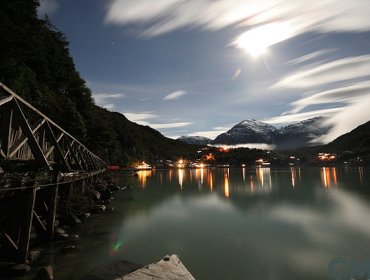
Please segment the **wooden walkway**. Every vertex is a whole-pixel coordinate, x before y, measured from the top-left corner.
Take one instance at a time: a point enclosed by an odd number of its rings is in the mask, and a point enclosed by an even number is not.
[[[151,264],[126,275],[120,278],[116,278],[115,280],[195,280],[194,278],[182,263],[177,255],[173,255],[169,256],[166,256],[159,261]]]
[[[8,257],[19,263],[26,263],[27,260],[32,228],[36,228],[47,239],[52,239],[54,235],[57,208],[67,213],[70,208],[70,199],[76,191],[97,180],[106,170],[107,164],[88,149],[80,142],[45,115],[0,82],[0,160],[1,164],[0,205],[0,249],[6,249]]]

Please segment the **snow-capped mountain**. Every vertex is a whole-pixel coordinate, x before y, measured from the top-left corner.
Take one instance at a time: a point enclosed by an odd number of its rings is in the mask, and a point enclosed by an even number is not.
[[[213,144],[222,144],[231,145],[251,143],[258,143],[273,144],[282,149],[303,147],[312,145],[311,141],[327,133],[330,127],[322,125],[325,119],[324,117],[318,117],[306,120],[277,129],[272,125],[254,120],[246,120],[239,123],[226,132],[219,135],[213,142]]]
[[[206,145],[212,143],[212,139],[206,137],[200,136],[182,136],[176,139],[179,140],[188,144],[202,145]]]
[[[269,124],[257,121],[253,119],[251,120],[245,120],[239,123],[226,132],[221,134],[214,139],[213,144],[224,144],[231,145],[249,143],[265,143],[270,144],[274,143],[274,136],[277,131],[275,127]]]
[[[317,117],[306,120],[293,124],[280,128],[275,136],[275,142],[278,148],[295,148],[313,145],[311,141],[327,133],[331,128],[323,123],[327,119],[323,117]]]

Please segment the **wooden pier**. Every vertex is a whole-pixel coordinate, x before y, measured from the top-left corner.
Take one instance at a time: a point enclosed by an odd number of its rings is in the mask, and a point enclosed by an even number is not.
[[[114,280],[159,280],[163,279],[172,280],[195,280],[194,278],[182,263],[177,255],[172,255],[170,256],[166,256],[159,261],[148,265],[135,271],[123,276],[121,278],[117,278]]]

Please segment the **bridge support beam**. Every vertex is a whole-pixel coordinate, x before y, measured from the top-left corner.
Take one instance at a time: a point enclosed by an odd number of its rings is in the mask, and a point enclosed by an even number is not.
[[[54,238],[55,226],[56,215],[58,199],[59,185],[59,175],[57,179],[57,184],[49,189],[49,192],[48,199],[49,200],[48,207],[47,226],[46,231],[47,237],[50,241]]]
[[[36,188],[32,188],[24,197],[24,208],[21,226],[18,255],[18,260],[16,260],[20,263],[27,263],[27,259],[31,234],[33,215],[34,211],[36,194],[37,190]]]

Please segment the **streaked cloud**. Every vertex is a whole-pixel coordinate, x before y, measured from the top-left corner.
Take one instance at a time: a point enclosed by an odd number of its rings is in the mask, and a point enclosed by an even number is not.
[[[339,108],[333,108],[317,110],[302,113],[294,114],[290,114],[278,116],[263,120],[261,121],[271,124],[283,124],[302,121],[311,118],[319,116],[331,116],[336,113],[341,111],[344,110],[344,106]]]
[[[301,70],[294,73],[289,74],[273,85],[272,88],[306,88],[325,85],[329,83],[340,82],[370,76],[370,55],[365,55],[361,56],[344,58],[329,62],[312,66],[308,69]]]
[[[370,82],[367,81],[336,88],[316,93],[309,96],[297,100],[290,103],[293,109],[284,113],[280,116],[274,117],[264,121],[271,124],[279,124],[299,121],[318,116],[324,116],[328,117],[324,124],[332,127],[327,134],[313,141],[319,143],[328,143],[341,135],[347,133],[356,127],[370,120],[370,112],[367,108],[370,103]],[[315,105],[328,108],[318,110],[314,110],[303,112],[301,111],[306,110]],[[333,104],[337,104],[338,107],[332,108]]]
[[[336,50],[334,49],[325,49],[323,50],[317,51],[300,57],[293,59],[287,62],[285,63],[295,65],[307,62],[313,60],[317,58],[333,52]]]
[[[96,104],[110,110],[116,108],[116,105],[110,101],[113,99],[117,99],[115,100],[121,99],[126,97],[126,95],[122,93],[93,93],[93,97],[95,101]]]
[[[289,25],[289,36],[292,37],[310,31],[328,32],[347,31],[365,31],[370,30],[370,22],[368,18],[370,7],[367,0],[342,1],[302,0],[220,0],[216,1],[202,0],[161,0],[148,8],[149,0],[113,0],[108,3],[106,19],[107,23],[123,25],[135,24],[141,31],[141,35],[148,36],[158,36],[182,28],[200,28],[206,30],[216,30],[231,26],[251,28],[277,22]],[[287,39],[285,35],[281,40]]]
[[[149,112],[147,113],[142,113],[126,112],[122,112],[123,115],[127,117],[126,118],[130,120],[130,121],[137,122],[146,120],[156,118],[159,116],[157,115]]]
[[[151,112],[135,113],[137,112],[122,112],[122,114],[126,116],[126,118],[141,125],[150,126],[151,128],[158,129],[169,129],[183,127],[193,124],[190,122],[172,122],[162,123],[152,122],[148,120],[159,118],[159,115],[155,114]]]
[[[105,104],[101,106],[108,110],[112,110],[116,108],[115,104],[111,103],[107,103],[109,104]]]
[[[370,82],[360,82],[360,83],[332,89],[314,94],[311,95],[293,102],[290,104],[295,108],[290,112],[297,113],[301,111],[305,108],[309,106],[320,104],[320,105],[327,104],[339,103],[343,103],[349,104],[370,94]]]
[[[236,80],[240,75],[242,73],[242,69],[241,68],[237,68],[239,69],[235,70],[232,80]]]
[[[50,15],[56,11],[59,7],[59,5],[56,0],[41,0],[39,1],[40,5],[37,10],[39,17],[43,17],[46,15]]]
[[[162,99],[167,100],[174,100],[179,98],[180,97],[185,95],[186,93],[187,92],[182,90],[179,90],[175,91],[167,95]]]
[[[358,126],[370,120],[370,112],[369,108],[370,100],[370,93],[366,96],[360,97],[352,100],[343,110],[340,110],[334,114],[328,119],[327,124],[334,126],[329,133],[316,140],[319,142],[327,143],[344,134],[349,132]]]
[[[206,137],[211,139],[215,139],[218,135],[227,131],[227,129],[221,129],[217,130],[201,131],[197,131],[193,133],[187,135],[191,136],[201,136]]]
[[[155,129],[165,129],[174,128],[183,127],[193,124],[190,122],[175,122],[173,123],[148,123],[149,126]]]

